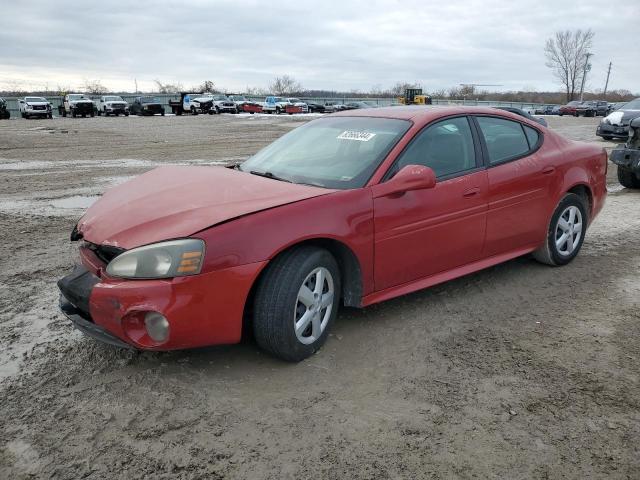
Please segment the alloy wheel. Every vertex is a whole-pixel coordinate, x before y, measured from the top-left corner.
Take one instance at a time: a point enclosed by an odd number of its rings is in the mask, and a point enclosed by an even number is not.
[[[330,271],[324,267],[317,267],[308,274],[299,290],[294,311],[294,320],[293,324],[295,333],[298,340],[305,345],[311,344],[320,338],[331,317],[335,292],[334,281]]]
[[[568,206],[559,217],[556,225],[555,234],[555,243],[558,253],[563,256],[570,256],[578,246],[581,240],[583,227],[582,214],[577,206]]]

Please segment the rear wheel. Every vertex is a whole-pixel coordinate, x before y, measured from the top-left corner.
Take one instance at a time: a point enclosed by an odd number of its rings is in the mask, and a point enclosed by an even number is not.
[[[627,188],[634,189],[640,189],[640,180],[636,174],[632,170],[622,167],[618,166],[617,173],[618,179],[621,185]]]
[[[301,361],[316,352],[325,342],[331,326],[337,315],[341,284],[339,269],[335,259],[328,251],[316,247],[304,246],[286,252],[277,258],[268,266],[257,287],[254,305],[253,330],[257,342],[263,349],[284,360],[291,361]]]
[[[582,246],[588,223],[588,214],[584,198],[573,193],[567,193],[559,203],[550,221],[544,245],[534,252],[534,258],[542,263],[558,266],[567,264],[577,256]]]
[[[193,106],[191,106],[190,111],[191,109],[191,114],[193,115],[197,115],[198,113],[195,107]]]

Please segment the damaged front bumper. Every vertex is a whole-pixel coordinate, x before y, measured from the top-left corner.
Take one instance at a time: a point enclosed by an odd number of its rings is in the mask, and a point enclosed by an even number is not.
[[[81,265],[77,265],[74,269],[72,273],[58,281],[58,286],[61,292],[59,302],[60,309],[76,328],[86,335],[107,344],[122,348],[134,349],[133,346],[123,341],[103,328],[95,324],[91,318],[89,300],[93,287],[101,280]]]
[[[596,133],[597,136],[610,138],[627,139],[629,132],[629,126],[624,126],[601,123],[597,128]]]

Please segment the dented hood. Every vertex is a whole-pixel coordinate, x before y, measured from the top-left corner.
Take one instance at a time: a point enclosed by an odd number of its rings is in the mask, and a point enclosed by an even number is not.
[[[237,217],[282,205],[330,193],[332,190],[274,180],[222,167],[169,166],[157,168],[109,190],[89,208],[79,222],[77,229],[84,239],[95,244],[110,245],[127,249],[164,240],[188,236],[206,228]]]

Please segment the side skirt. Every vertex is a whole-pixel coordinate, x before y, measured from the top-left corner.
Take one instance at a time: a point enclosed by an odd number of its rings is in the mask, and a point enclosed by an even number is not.
[[[407,283],[399,285],[375,292],[363,297],[361,304],[364,307],[426,288],[479,271],[484,269],[533,252],[538,246],[536,245],[483,259],[454,269],[442,272]]]

